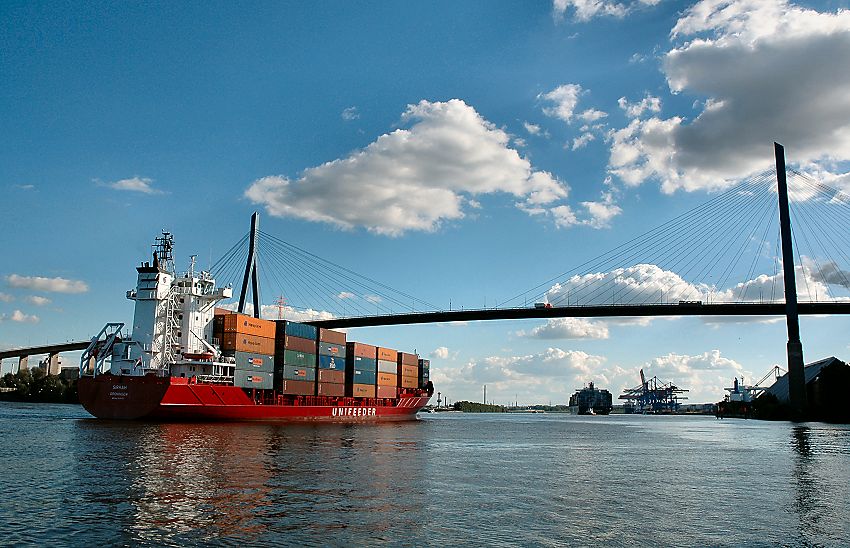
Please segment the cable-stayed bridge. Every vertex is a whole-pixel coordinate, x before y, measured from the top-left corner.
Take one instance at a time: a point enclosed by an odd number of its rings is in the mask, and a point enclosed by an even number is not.
[[[218,283],[241,287],[239,301],[229,307],[270,318],[279,317],[331,328],[506,319],[546,319],[569,317],[682,316],[786,316],[789,335],[789,370],[791,374],[792,400],[805,402],[802,380],[802,351],[797,314],[850,314],[850,240],[846,236],[850,220],[850,196],[814,176],[786,168],[782,146],[776,144],[776,169],[756,174],[719,193],[705,203],[644,232],[618,246],[499,302],[494,308],[447,310],[338,264],[259,229],[257,213],[252,218],[252,229],[231,247],[210,269]],[[24,356],[29,348],[0,352],[0,357]],[[275,304],[262,304],[261,295],[281,296]]]

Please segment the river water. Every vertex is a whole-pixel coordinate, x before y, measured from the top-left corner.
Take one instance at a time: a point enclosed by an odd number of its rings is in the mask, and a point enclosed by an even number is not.
[[[692,417],[523,415],[425,414],[416,422],[376,425],[186,424],[121,423],[92,420],[80,406],[0,403],[0,545],[270,545],[323,546],[399,545],[412,546],[550,546],[583,545],[768,546],[850,546],[850,427],[815,423],[795,424]]]

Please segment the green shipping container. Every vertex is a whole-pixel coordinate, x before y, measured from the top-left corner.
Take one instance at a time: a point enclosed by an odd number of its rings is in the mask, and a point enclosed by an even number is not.
[[[317,355],[291,350],[285,350],[283,354],[283,365],[289,365],[315,368],[317,364]]]

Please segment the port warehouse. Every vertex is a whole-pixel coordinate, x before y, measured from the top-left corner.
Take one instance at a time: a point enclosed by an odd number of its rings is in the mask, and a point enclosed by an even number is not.
[[[430,380],[430,361],[415,354],[348,340],[345,333],[285,320],[265,320],[216,308],[213,323],[213,343],[220,346],[224,361],[232,366],[225,377],[232,377],[235,386],[248,389],[273,390],[284,395],[395,399],[409,391],[427,387]],[[173,371],[173,375],[191,378],[198,373],[189,366],[184,369]],[[205,377],[204,381],[216,381]]]

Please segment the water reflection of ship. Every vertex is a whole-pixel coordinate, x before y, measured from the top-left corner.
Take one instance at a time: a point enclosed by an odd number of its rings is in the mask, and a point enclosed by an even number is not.
[[[586,387],[575,392],[571,397],[569,403],[571,413],[581,415],[608,415],[611,411],[613,407],[612,402],[612,395],[608,390],[595,388],[594,383],[590,382]]]

